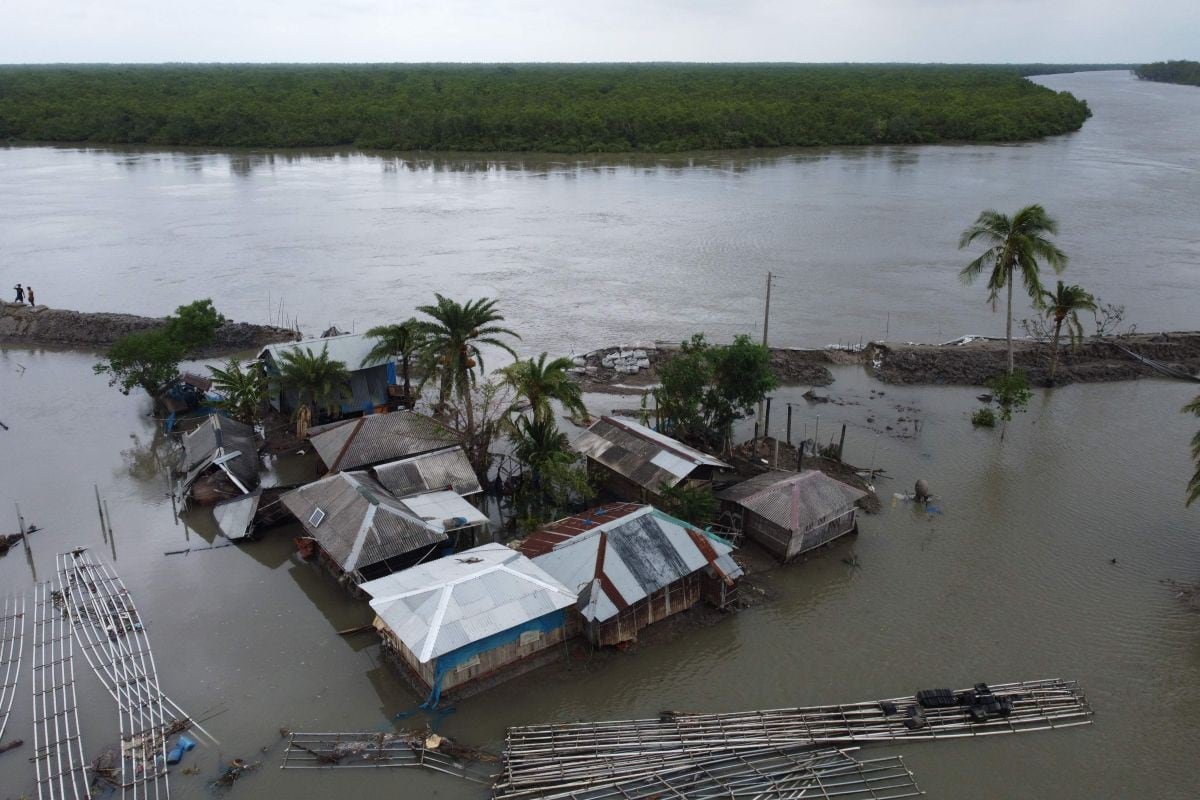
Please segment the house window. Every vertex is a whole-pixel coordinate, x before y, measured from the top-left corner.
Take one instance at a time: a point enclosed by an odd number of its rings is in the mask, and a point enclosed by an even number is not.
[[[480,661],[479,655],[474,655],[468,660],[457,666],[456,671],[457,673],[461,673],[479,665]]]
[[[321,508],[315,508],[309,518],[309,522],[312,526],[314,528],[318,527],[325,518],[326,514]]]
[[[540,631],[533,630],[520,633],[519,646],[525,646],[533,644],[541,640],[542,634]]]

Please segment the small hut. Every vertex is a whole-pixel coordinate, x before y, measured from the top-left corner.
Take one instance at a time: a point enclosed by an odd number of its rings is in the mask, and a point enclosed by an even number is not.
[[[569,638],[564,610],[574,604],[577,596],[521,554],[501,544],[487,544],[363,584],[362,589],[369,594],[385,652],[422,694],[428,693],[432,706],[444,695],[461,697],[561,657],[565,651],[559,645]]]
[[[536,564],[580,596],[576,606],[586,637],[596,645],[613,645],[635,639],[638,631],[651,624],[688,609],[702,599],[724,609],[735,599],[737,582],[743,573],[731,556],[732,545],[647,505],[620,504],[602,507],[552,523],[524,540],[519,549]]]
[[[799,472],[769,471],[717,493],[722,509],[722,518],[730,517],[741,522],[733,526],[783,561],[788,561],[805,552],[825,544],[840,536],[857,531],[856,505],[867,493],[815,470]]]
[[[268,345],[258,355],[268,376],[279,376],[282,358],[285,353],[308,350],[317,355],[326,350],[330,360],[342,362],[349,373],[348,399],[343,402],[340,409],[342,416],[369,413],[388,406],[392,401],[392,387],[396,382],[396,366],[392,358],[370,359],[369,354],[379,340],[364,334],[340,334],[326,337]],[[296,391],[282,387],[273,391],[268,400],[272,407],[284,413],[292,413],[299,403]]]
[[[427,559],[437,550],[445,546],[448,538],[442,526],[431,521],[422,519],[364,472],[344,472],[330,475],[283,495],[281,501],[300,522],[307,536],[304,542],[312,543],[321,562],[335,574],[357,584],[380,577]]]
[[[683,483],[711,484],[717,475],[734,467],[722,461],[641,424],[628,420],[605,416],[599,419],[573,443],[573,448],[586,457],[588,474],[614,497],[631,502],[654,502],[664,487],[673,487]]]
[[[308,431],[311,443],[330,472],[358,469],[445,449],[455,444],[458,437],[431,417],[406,410],[382,414],[375,414],[314,427]]]
[[[178,487],[182,497],[190,496],[201,505],[210,505],[221,500],[240,496],[252,492],[259,484],[259,467],[256,436],[253,428],[217,414],[209,415],[198,427],[182,436],[182,456],[177,469],[181,476]]]

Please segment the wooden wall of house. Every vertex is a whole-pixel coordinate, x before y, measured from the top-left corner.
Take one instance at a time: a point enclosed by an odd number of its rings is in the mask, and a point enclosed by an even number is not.
[[[814,528],[797,533],[776,524],[751,511],[739,506],[733,509],[741,513],[743,533],[779,559],[787,561],[829,542],[856,529],[856,511],[853,507],[842,515]]]
[[[443,694],[456,690],[461,691],[466,685],[476,681],[491,680],[504,670],[513,668],[520,663],[564,642],[568,638],[565,624],[546,632],[540,632],[537,640],[522,645],[520,639],[479,654],[477,663],[465,667],[453,668],[442,677],[441,690]],[[424,685],[426,691],[431,690],[436,674],[436,658],[423,665],[417,657],[381,620],[377,620],[376,627],[379,631],[385,647],[391,648],[411,673],[415,674]]]
[[[587,458],[587,472],[592,481],[597,484],[611,497],[622,501],[639,503],[653,502],[656,497],[642,486],[593,459]]]
[[[804,532],[799,552],[804,552],[821,546],[841,536],[856,531],[856,509],[852,507],[849,511],[822,524]]]
[[[621,611],[618,615],[603,622],[589,624],[585,631],[588,639],[598,646],[614,645],[635,639],[638,631],[654,623],[690,608],[701,599],[701,578],[703,573],[697,572],[671,584]]]

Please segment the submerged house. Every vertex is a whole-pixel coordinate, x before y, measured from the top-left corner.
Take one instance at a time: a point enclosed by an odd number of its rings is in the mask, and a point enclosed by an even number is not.
[[[190,496],[199,503],[207,505],[225,499],[251,493],[259,484],[259,466],[256,436],[252,427],[217,414],[209,415],[198,427],[182,436],[182,456],[178,468],[181,477],[178,486],[181,496]]]
[[[370,595],[385,653],[400,667],[408,679],[435,705],[441,695],[463,696],[561,657],[565,652],[561,645],[569,636],[565,611],[576,602],[576,595],[520,553],[499,544],[487,544],[363,584],[362,589]]]
[[[380,577],[427,559],[447,546],[448,538],[442,525],[421,518],[364,472],[343,472],[332,474],[283,495],[281,501],[300,522],[320,561],[335,574],[357,584]]]
[[[682,483],[712,483],[715,476],[733,466],[634,421],[605,416],[599,419],[573,443],[572,447],[586,457],[588,476],[601,485],[613,496],[622,500],[638,502],[654,502],[664,487],[673,487]]]
[[[282,355],[288,352],[308,350],[317,355],[327,348],[329,360],[343,362],[349,374],[348,398],[342,402],[340,410],[343,415],[352,415],[385,410],[392,401],[392,387],[396,382],[396,365],[392,359],[367,359],[378,340],[365,334],[341,334],[328,337],[268,345],[257,355],[269,377],[279,376]],[[274,388],[269,397],[270,406],[284,413],[293,413],[299,404],[297,392],[290,389]]]
[[[519,550],[579,597],[576,607],[586,637],[596,645],[614,645],[637,638],[638,630],[692,607],[702,599],[722,609],[735,600],[737,583],[744,572],[731,557],[732,545],[647,505],[625,504],[602,507],[552,523],[522,541]]]
[[[722,506],[722,517],[731,516],[744,535],[757,542],[784,562],[839,537],[857,530],[856,505],[867,493],[814,470],[802,472],[768,471],[720,492],[716,495]]]
[[[482,488],[465,452],[458,445],[376,466],[371,470],[376,480],[421,518],[439,521],[453,541],[456,550],[482,543],[487,540],[490,529],[490,519],[466,498],[482,494]]]
[[[458,438],[454,433],[430,417],[406,409],[384,414],[375,414],[310,428],[310,441],[328,470],[332,472],[364,468],[445,449],[455,444]]]

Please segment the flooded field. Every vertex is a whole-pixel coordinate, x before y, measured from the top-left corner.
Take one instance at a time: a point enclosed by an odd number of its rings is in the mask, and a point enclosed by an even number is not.
[[[440,162],[368,155],[191,154],[24,148],[0,149],[0,253],[5,280],[33,283],[45,303],[83,309],[158,313],[210,294],[228,315],[265,323],[282,298],[307,330],[397,319],[437,290],[458,297],[496,295],[528,352],[564,351],[637,338],[676,338],[703,328],[718,337],[755,329],[763,271],[781,271],[771,337],[779,344],[817,344],[857,337],[931,338],[1002,331],[1002,319],[986,312],[982,288],[958,286],[956,236],[980,208],[1040,200],[1061,217],[1074,279],[1128,309],[1140,328],[1195,329],[1200,239],[1192,209],[1200,187],[1200,92],[1108,74],[1058,75],[1043,81],[1088,99],[1097,115],[1077,136],[1013,147],[893,148],[759,156],[707,156],[676,164],[588,163],[532,159]],[[846,459],[885,468],[883,512],[862,518],[861,533],[804,562],[763,575],[770,599],[732,617],[626,653],[570,660],[465,701],[439,723],[442,732],[474,744],[497,747],[508,724],[861,700],[936,686],[1057,676],[1082,680],[1096,710],[1096,725],[1068,731],[898,748],[931,798],[1193,798],[1200,795],[1195,759],[1200,743],[1200,619],[1162,581],[1200,579],[1200,512],[1182,507],[1194,419],[1177,413],[1195,386],[1156,380],[1039,390],[1005,435],[970,428],[977,389],[882,386],[856,367],[836,367],[828,395],[845,402],[808,406],[801,385],[776,392],[774,430],[782,430],[783,403],[795,403],[794,429],[848,425]],[[229,796],[302,799],[337,795],[482,798],[482,789],[436,775],[366,771],[280,772],[281,726],[299,730],[387,730],[421,701],[384,665],[373,637],[336,635],[371,620],[369,609],[293,554],[293,528],[282,527],[247,545],[204,550],[215,539],[202,514],[189,525],[175,522],[162,469],[163,443],[145,398],[123,397],[91,373],[92,353],[0,347],[0,498],[0,534],[16,529],[14,501],[41,531],[0,559],[0,592],[25,591],[53,574],[55,553],[85,545],[117,568],[146,619],[164,689],[222,742],[186,757],[200,774],[171,773],[173,797],[206,798],[220,765],[235,757],[262,762]],[[76,665],[85,750],[92,756],[116,745],[116,708],[80,658]],[[29,676],[24,677],[6,737],[27,739],[24,749],[0,755],[0,799],[31,795]],[[891,499],[925,477],[938,497],[938,515]],[[636,406],[637,398],[587,397],[593,412]],[[109,505],[114,537],[101,536],[94,485]],[[284,476],[304,472],[304,459],[269,465]]]

